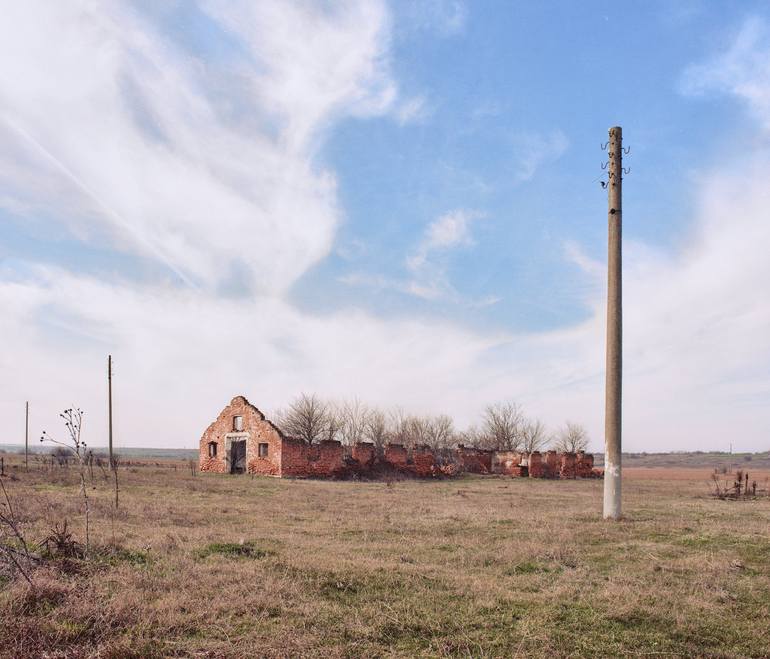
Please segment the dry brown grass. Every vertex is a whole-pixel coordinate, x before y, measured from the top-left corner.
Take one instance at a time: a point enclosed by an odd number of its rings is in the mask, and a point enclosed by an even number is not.
[[[551,481],[476,477],[444,481],[380,483],[301,481],[191,474],[182,462],[175,471],[167,466],[130,467],[121,473],[121,510],[113,515],[109,483],[97,478],[93,496],[93,542],[100,548],[92,560],[49,561],[34,572],[34,588],[19,580],[3,584],[0,591],[0,652],[4,656],[181,656],[607,656],[770,656],[770,500],[734,502],[709,499],[707,469],[685,478],[627,479],[624,495],[628,518],[619,524],[600,521],[601,481]],[[6,483],[19,506],[28,539],[40,540],[65,516],[76,536],[83,536],[75,473],[16,470],[18,480]]]
[[[678,467],[624,467],[623,474],[625,480],[633,480],[696,481],[701,483],[710,480],[714,469],[704,468]],[[770,480],[770,469],[748,469],[741,467],[744,472],[748,472],[752,481],[756,480],[758,484],[763,484]],[[729,481],[733,480],[738,469],[726,474],[719,473],[720,480]]]

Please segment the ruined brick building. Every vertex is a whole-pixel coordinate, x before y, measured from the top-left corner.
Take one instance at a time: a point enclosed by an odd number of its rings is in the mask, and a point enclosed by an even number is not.
[[[368,476],[396,472],[422,477],[456,474],[462,472],[548,478],[571,478],[596,476],[592,455],[549,452],[527,454],[473,449],[460,446],[453,453],[450,460],[438,460],[427,446],[407,448],[399,444],[387,444],[379,455],[373,444],[364,442],[353,445],[347,454],[341,442],[330,440],[310,445],[300,439],[288,437],[243,396],[235,396],[203,434],[200,441],[200,471],[237,474],[244,473],[294,477],[341,477],[355,475]]]

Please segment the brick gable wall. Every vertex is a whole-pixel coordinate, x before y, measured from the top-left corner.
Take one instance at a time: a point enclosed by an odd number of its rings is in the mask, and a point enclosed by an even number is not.
[[[242,436],[246,436],[246,470],[250,473],[270,475],[280,475],[281,469],[282,437],[279,431],[266,419],[264,415],[243,396],[237,396],[222,410],[215,421],[209,426],[200,439],[200,457],[199,462],[200,470],[226,474],[230,468],[227,459],[227,439]],[[241,416],[243,420],[243,431],[234,431],[233,420],[235,416]],[[268,444],[267,457],[259,457],[259,444]],[[217,455],[213,458],[209,456],[209,446],[212,442],[217,446]]]

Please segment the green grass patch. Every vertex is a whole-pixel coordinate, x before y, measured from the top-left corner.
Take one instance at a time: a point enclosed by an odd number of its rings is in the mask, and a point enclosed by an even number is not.
[[[197,550],[196,555],[198,558],[203,559],[213,556],[222,556],[227,558],[240,559],[259,559],[276,554],[273,550],[268,549],[257,546],[255,542],[250,541],[242,543],[211,543]]]
[[[149,564],[151,560],[149,553],[147,551],[130,549],[121,547],[108,547],[96,550],[95,555],[98,560],[111,566],[115,566],[122,563],[126,563],[137,566],[145,566]]]
[[[524,561],[508,567],[504,571],[505,576],[514,576],[526,574],[533,574],[557,572],[559,568],[546,565],[546,564],[530,561]]]
[[[442,544],[435,547],[439,551],[452,553],[458,551],[460,548],[460,546],[456,544]]]

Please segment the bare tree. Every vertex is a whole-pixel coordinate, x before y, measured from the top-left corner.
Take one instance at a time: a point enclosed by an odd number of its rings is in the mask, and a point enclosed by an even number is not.
[[[554,448],[561,452],[569,452],[574,453],[585,450],[588,446],[589,440],[587,432],[583,426],[570,422],[566,422],[565,426],[561,429],[555,439]]]
[[[460,432],[457,437],[458,444],[462,444],[464,446],[472,448],[483,448],[485,445],[484,436],[480,429],[476,425],[471,425],[465,430]]]
[[[402,408],[395,408],[388,415],[388,441],[406,446],[431,445],[437,430],[434,426],[434,420],[430,417],[406,414]]]
[[[520,447],[522,440],[522,432],[523,416],[517,404],[513,402],[502,402],[487,407],[484,412],[482,424],[482,431],[486,448],[491,448],[499,450],[516,450]]]
[[[369,417],[371,413],[368,407],[357,398],[343,403],[339,408],[341,421],[340,436],[342,443],[351,446],[356,443],[362,441],[366,434],[368,421]]]
[[[431,419],[428,417],[412,415],[408,418],[407,427],[407,439],[406,444],[410,446],[425,445],[430,443],[431,435]]]
[[[456,435],[452,418],[447,415],[440,415],[428,419],[428,425],[427,429],[428,439],[426,442],[433,450],[441,450],[453,447],[456,443]]]
[[[90,548],[90,505],[86,485],[87,453],[87,445],[81,438],[83,411],[78,408],[69,408],[59,415],[64,420],[68,435],[67,439],[63,441],[56,440],[44,430],[40,442],[51,442],[69,451],[75,458],[79,469],[80,485],[80,491],[84,504],[85,530],[85,552],[87,556]]]
[[[325,402],[324,434],[323,439],[330,441],[337,440],[341,440],[341,436],[344,423],[343,411],[342,406],[334,402]]]
[[[327,405],[314,394],[310,395],[303,393],[292,402],[287,410],[276,413],[276,423],[288,435],[301,439],[310,444],[326,437],[329,431],[328,414]]]
[[[411,418],[406,414],[402,408],[396,407],[389,412],[389,442],[406,445],[410,443],[411,432],[410,428]]]
[[[538,419],[526,421],[522,428],[522,448],[526,453],[530,453],[541,450],[547,441],[547,435],[545,425]]]
[[[381,453],[389,437],[389,429],[386,415],[382,410],[376,409],[371,409],[367,417],[364,434],[366,440],[373,443],[377,452]]]

